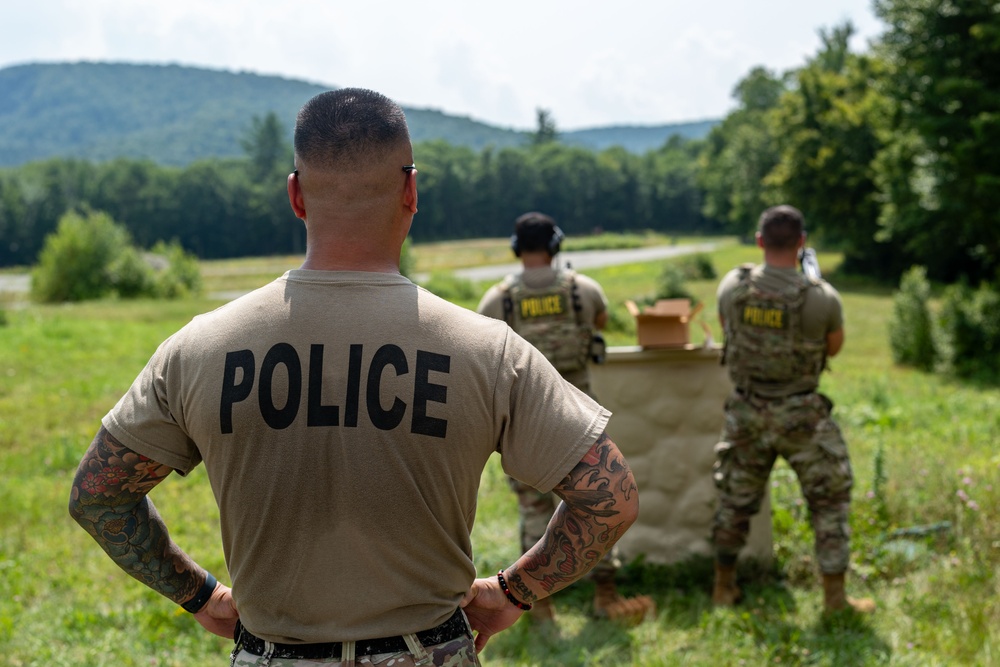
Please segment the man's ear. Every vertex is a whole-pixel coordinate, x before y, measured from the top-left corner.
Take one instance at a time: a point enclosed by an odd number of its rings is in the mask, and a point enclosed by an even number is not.
[[[294,214],[302,220],[306,220],[306,213],[304,201],[297,169],[289,174],[287,181],[287,191],[290,204]]]
[[[764,248],[762,235],[759,231],[755,233],[755,239],[757,247],[762,249]]]
[[[413,215],[417,213],[417,206],[418,198],[416,182],[417,171],[415,169],[406,172],[406,182],[404,186],[403,203]]]

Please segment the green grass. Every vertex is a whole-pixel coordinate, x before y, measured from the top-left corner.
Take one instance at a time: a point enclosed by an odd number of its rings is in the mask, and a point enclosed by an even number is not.
[[[825,274],[842,289],[848,341],[822,382],[849,443],[856,479],[851,525],[853,532],[850,593],[875,597],[880,609],[871,618],[823,620],[807,518],[793,474],[781,463],[771,479],[776,566],[768,572],[743,571],[747,601],[735,610],[715,610],[710,603],[711,564],[699,559],[669,568],[633,563],[620,572],[623,592],[652,594],[660,607],[656,621],[628,629],[588,618],[592,584],[584,581],[556,595],[559,634],[543,635],[524,622],[493,639],[481,657],[485,665],[1000,665],[1000,601],[997,576],[1000,565],[1000,449],[1000,390],[893,366],[887,342],[892,291],[853,280],[838,282],[836,254],[819,255]],[[71,474],[102,418],[130,383],[161,340],[217,301],[205,299],[173,302],[100,302],[57,307],[24,305],[9,309],[0,336],[0,663],[6,665],[224,665],[230,642],[206,634],[182,610],[121,573],[66,513]],[[201,467],[186,479],[174,477],[152,496],[178,542],[225,581],[216,509]],[[484,476],[474,540],[476,565],[486,575],[512,560],[518,551],[516,503],[494,458]],[[634,327],[624,313],[623,301],[654,292],[663,261],[586,271],[605,286],[618,326],[607,336],[611,345],[634,345]],[[206,263],[206,291],[252,288],[297,265],[300,257]],[[415,247],[419,270],[469,265],[461,245]],[[729,243],[711,255],[719,276],[740,262],[758,260],[757,249]],[[716,279],[686,285],[706,304],[701,317],[719,339],[714,313]],[[483,254],[510,261],[503,239],[479,242]],[[694,325],[691,339],[700,343],[700,325]]]

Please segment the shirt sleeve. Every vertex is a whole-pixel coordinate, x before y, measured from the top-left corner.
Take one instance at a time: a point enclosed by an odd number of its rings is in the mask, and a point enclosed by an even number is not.
[[[492,318],[502,320],[504,319],[503,304],[503,292],[499,285],[494,285],[488,289],[481,299],[477,307],[477,312]]]
[[[497,388],[495,410],[499,420],[500,438],[498,448],[504,470],[509,475],[543,492],[548,492],[570,472],[606,429],[611,413],[587,395],[563,379],[540,352],[515,333],[508,329],[505,353]]]
[[[166,378],[171,362],[172,339],[167,339],[157,350],[126,393],[101,421],[103,425],[113,437],[137,453],[176,470],[182,474],[187,474],[201,462],[201,455],[195,444],[182,428],[171,411]]]

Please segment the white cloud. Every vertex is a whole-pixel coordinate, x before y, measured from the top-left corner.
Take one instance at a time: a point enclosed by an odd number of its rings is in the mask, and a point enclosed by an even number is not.
[[[801,64],[819,45],[817,30],[850,18],[859,30],[858,47],[881,29],[866,0],[828,0],[822,4],[792,0],[718,0],[698,4],[673,0],[563,1],[509,0],[501,5],[450,0],[359,2],[312,0],[278,3],[255,0],[174,0],[170,2],[103,0],[36,0],[30,3],[7,2],[0,6],[0,67],[31,61],[103,60],[172,63],[281,75],[329,85],[372,87],[409,106],[435,108],[505,126],[532,128],[537,107],[550,109],[560,129],[616,124],[647,124],[720,117],[732,107],[731,88],[756,64],[779,72]]]

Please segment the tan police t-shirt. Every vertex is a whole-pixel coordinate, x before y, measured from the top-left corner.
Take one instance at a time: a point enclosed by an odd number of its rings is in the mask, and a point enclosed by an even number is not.
[[[102,421],[111,434],[135,451],[185,473],[204,461],[221,516],[222,540],[237,607],[246,628],[266,640],[292,643],[364,639],[425,630],[447,620],[476,575],[470,539],[481,473],[491,453],[499,451],[505,472],[541,490],[550,490],[575,466],[604,430],[611,413],[561,379],[544,357],[502,323],[448,303],[396,274],[293,270],[265,287],[195,319],[160,346],[127,393]]]

